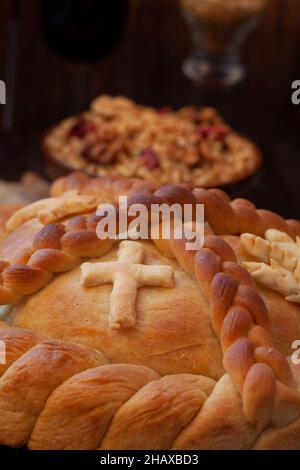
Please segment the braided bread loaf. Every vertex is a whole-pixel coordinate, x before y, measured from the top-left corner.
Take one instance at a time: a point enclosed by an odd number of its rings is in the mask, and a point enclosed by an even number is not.
[[[267,308],[251,276],[239,263],[236,253],[221,235],[232,235],[247,232],[262,235],[270,227],[283,231],[294,237],[300,233],[300,224],[296,221],[286,221],[273,213],[257,210],[249,201],[237,200],[232,202],[220,190],[201,190],[170,186],[159,188],[133,189],[137,183],[114,180],[114,198],[118,187],[132,197],[132,201],[205,204],[205,215],[209,225],[202,250],[186,251],[186,239],[154,240],[156,248],[144,242],[145,264],[169,264],[175,271],[175,287],[147,287],[139,289],[137,300],[137,324],[131,329],[110,330],[107,325],[109,285],[92,288],[79,285],[80,269],[76,267],[86,258],[101,258],[100,262],[114,260],[117,252],[112,240],[99,240],[95,233],[97,218],[88,208],[78,215],[59,213],[59,217],[43,227],[34,219],[29,218],[6,238],[0,249],[2,256],[0,302],[16,305],[12,321],[23,328],[16,328],[0,323],[0,338],[6,345],[7,360],[0,370],[0,444],[16,447],[26,444],[33,449],[199,449],[300,448],[300,373],[273,344],[274,333]],[[56,198],[61,198],[61,191],[78,190],[99,200],[109,200],[108,179],[103,179],[98,193],[99,181],[74,175],[56,183],[53,188]],[[20,299],[42,288],[41,292],[19,305]],[[18,247],[21,232],[26,233],[25,247]],[[54,273],[63,273],[48,284]],[[206,325],[209,318],[213,330]],[[102,331],[92,325],[101,324]],[[41,307],[47,300],[47,309]]]
[[[166,449],[248,449],[254,446],[258,448],[298,448],[300,427],[299,418],[283,428],[270,428],[261,433],[245,419],[240,398],[229,375],[225,374],[217,383],[211,379],[199,375],[183,374],[160,377],[155,371],[139,365],[121,364],[105,365],[105,357],[100,353],[83,346],[47,339],[22,329],[0,326],[0,337],[6,340],[10,364],[1,370],[0,387],[1,395],[0,444],[18,447],[26,443],[32,449]],[[16,339],[18,347],[14,346]]]

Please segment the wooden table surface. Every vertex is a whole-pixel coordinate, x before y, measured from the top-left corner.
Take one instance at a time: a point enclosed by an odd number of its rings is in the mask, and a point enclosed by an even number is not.
[[[291,103],[291,82],[300,78],[300,0],[269,0],[268,10],[260,25],[250,37],[245,50],[245,59],[248,69],[248,78],[232,90],[209,91],[197,89],[181,72],[181,65],[189,50],[191,40],[175,0],[131,0],[131,6],[125,32],[119,45],[109,56],[94,63],[85,64],[68,62],[49,49],[42,35],[39,14],[39,2],[35,0],[2,0],[0,20],[0,79],[6,80],[8,104],[1,106],[0,159],[0,177],[18,178],[24,170],[33,169],[43,172],[39,143],[39,138],[44,129],[66,116],[86,109],[93,98],[102,93],[126,95],[146,105],[160,106],[168,104],[174,107],[190,104],[217,106],[233,127],[256,141],[264,153],[264,166],[262,172],[251,184],[240,185],[230,191],[253,200],[258,206],[275,210],[287,217],[300,217],[300,199],[299,195],[300,179],[300,107]]]

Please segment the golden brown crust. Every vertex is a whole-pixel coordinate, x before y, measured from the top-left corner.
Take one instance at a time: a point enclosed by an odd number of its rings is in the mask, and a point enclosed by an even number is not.
[[[264,343],[270,331],[270,324],[267,310],[263,301],[254,288],[247,283],[248,276],[239,268],[238,276],[226,273],[226,265],[228,258],[228,250],[221,251],[219,247],[217,253],[212,249],[213,243],[209,249],[205,247],[196,253],[194,263],[195,275],[199,282],[199,286],[210,303],[212,325],[217,335],[222,339],[221,343],[223,348],[224,356],[223,364],[243,398],[243,410],[248,422],[262,430],[271,424],[277,426],[286,425],[285,419],[295,419],[300,411],[299,392],[293,389],[290,370],[288,362],[278,351],[274,350],[272,343]],[[260,381],[266,381],[263,390],[259,385]],[[286,411],[290,408],[291,415]],[[181,243],[178,250],[182,250]],[[263,336],[264,342],[260,343]],[[293,401],[293,407],[289,406]]]
[[[44,407],[47,399],[50,394],[59,384],[64,382],[69,377],[81,371],[108,362],[100,352],[77,345],[56,341],[44,340],[31,348],[17,359],[13,363],[2,376],[0,382],[0,407],[1,411],[0,422],[0,444],[18,447],[26,443],[33,429],[36,419]],[[24,338],[24,342],[28,343],[28,338]],[[4,333],[8,332],[4,328]]]
[[[29,442],[29,448],[36,449],[72,449],[76,450],[85,449],[96,449],[109,429],[112,419],[120,407],[130,399],[137,391],[145,386],[148,382],[159,379],[158,375],[152,370],[142,366],[122,364],[106,365],[87,370],[73,376],[58,387],[48,400],[46,406],[39,417]]]
[[[107,202],[113,202],[117,198],[119,194],[131,196],[131,194],[140,193],[147,194],[152,192],[157,187],[154,183],[142,181],[137,179],[126,179],[116,176],[110,176],[98,178],[91,178],[81,172],[74,172],[65,177],[65,176],[58,179],[52,184],[51,191],[51,195],[55,197],[63,195],[67,191],[75,190],[87,194],[106,197]]]
[[[32,348],[32,347],[41,342],[45,339],[43,336],[30,330],[26,330],[19,328],[15,327],[11,327],[5,322],[0,322],[1,336],[1,340],[5,342],[6,355],[6,359],[5,364],[0,364],[0,376],[2,376],[10,366],[26,352]]]
[[[172,446],[174,450],[178,449],[219,450],[238,450],[251,449],[259,433],[255,427],[248,423],[245,419],[240,398],[228,374],[225,374],[216,385],[212,394],[208,397],[200,411],[190,423],[175,440]]]
[[[185,374],[166,376],[157,381],[152,381],[141,389],[126,403],[116,413],[107,433],[101,444],[101,449],[143,449],[146,441],[150,449],[169,449],[176,438],[201,408],[207,397],[212,391],[214,387],[214,381],[206,380],[201,376],[197,376]],[[131,424],[128,430],[129,420]]]
[[[0,380],[1,399],[0,397],[0,444],[18,447],[28,441],[30,449],[66,449],[144,449],[147,438],[147,449],[227,449],[272,448],[299,448],[299,419],[284,427],[270,428],[262,432],[245,419],[240,397],[229,375],[225,374],[217,383],[207,377],[185,374],[167,376],[161,379],[153,370],[141,366],[121,364],[105,365],[105,359],[101,354],[79,345],[38,338],[38,346],[28,338],[31,333],[26,330],[0,326],[0,340],[10,330],[11,336],[26,344],[22,355],[17,358]],[[20,393],[27,398],[20,403]],[[21,413],[22,420],[14,420]],[[157,433],[158,424],[161,432]]]
[[[34,340],[30,348],[29,331],[21,329],[0,327],[0,338],[7,337],[7,331],[26,346],[21,356],[17,356],[0,380],[0,407],[2,414],[0,421],[0,444],[18,447],[28,440],[30,449],[96,449],[101,443],[101,448],[143,448],[144,442],[141,431],[147,431],[149,442],[149,448],[160,449],[171,447],[173,441],[201,408],[206,399],[213,391],[216,382],[206,377],[186,374],[169,376],[161,379],[157,373],[143,366],[123,364],[105,365],[106,360],[100,353],[80,345],[74,345],[60,341],[50,341],[43,337],[36,338],[38,346]],[[126,417],[129,413],[132,425],[128,428]],[[161,434],[156,433],[158,420],[161,424]],[[20,402],[20,391],[27,400]],[[127,427],[127,433],[122,432],[123,426]],[[136,439],[140,433],[141,440]],[[50,374],[48,381],[44,379]]]
[[[19,301],[19,296],[30,294],[40,289],[51,279],[53,272],[68,270],[83,257],[95,257],[100,256],[111,248],[112,242],[108,240],[99,240],[95,233],[95,225],[90,223],[91,217],[80,218],[81,229],[77,231],[72,218],[69,232],[67,222],[66,229],[67,233],[61,234],[58,251],[37,250],[34,241],[31,253],[26,251],[26,258],[22,261],[26,266],[18,265],[5,267],[2,272],[2,283],[0,287],[0,299],[4,303],[15,303]],[[213,190],[195,189],[193,193],[185,188],[168,185],[155,190],[152,196],[148,194],[141,194],[140,202],[147,198],[147,204],[151,204],[151,201],[171,204],[176,202],[196,204],[198,202],[204,204],[206,220],[216,234],[238,234],[247,232],[259,235],[265,232],[270,227],[282,230],[295,238],[295,227],[288,224],[278,215],[268,211],[257,210],[254,205],[247,201],[241,199],[230,202],[224,192]],[[63,209],[64,200],[68,202],[73,193],[79,199],[84,198],[81,211],[90,211],[91,201],[85,199],[91,197],[93,201],[98,201],[103,194],[103,189],[106,185],[110,186],[110,193],[116,197],[125,188],[126,194],[140,194],[140,182],[132,181],[125,181],[119,178],[114,181],[116,186],[111,186],[111,179],[103,178],[91,180],[77,173],[59,181],[54,187],[53,192],[59,195],[65,187],[69,190],[71,185],[73,190],[51,200],[49,210],[52,215],[50,221],[58,213],[58,217],[68,214],[68,209]],[[41,207],[47,212],[47,202],[41,201],[25,208],[29,218],[39,214]],[[28,219],[22,208],[8,222],[8,226],[13,227]],[[57,250],[58,243],[46,240],[43,248]],[[43,233],[45,240],[49,235]],[[132,198],[132,202],[136,203],[136,198]],[[146,185],[146,192],[151,189]],[[78,193],[79,188],[82,195]]]
[[[0,382],[0,444],[18,446],[28,442],[31,448],[75,448],[132,449],[144,448],[146,439],[148,448],[156,449],[173,448],[240,448],[266,448],[282,444],[283,438],[291,439],[292,446],[296,445],[292,433],[299,435],[300,398],[299,381],[299,369],[290,367],[288,359],[273,346],[271,324],[267,309],[250,274],[239,264],[234,250],[219,234],[240,234],[245,231],[258,235],[263,234],[270,227],[283,230],[295,239],[300,225],[294,222],[290,223],[273,213],[256,209],[250,202],[243,200],[230,201],[224,193],[218,190],[190,190],[169,185],[147,193],[147,203],[156,202],[205,203],[207,221],[215,234],[208,230],[203,248],[197,251],[186,252],[184,240],[171,239],[160,246],[166,256],[172,254],[179,266],[195,279],[209,309],[212,326],[222,348],[225,374],[216,383],[210,379],[190,374],[171,375],[160,379],[155,372],[140,366],[127,365],[102,366],[105,360],[100,353],[79,345],[46,339],[38,334],[15,328],[0,328],[0,338],[7,338],[10,358]],[[19,297],[34,292],[46,284],[55,272],[68,271],[81,262],[81,257],[98,257],[111,249],[112,241],[104,245],[95,235],[95,216],[83,212],[62,223],[57,222],[35,230],[31,246],[27,247],[27,260],[21,265],[2,263],[0,298],[4,304],[9,295]],[[98,186],[102,179],[91,182],[77,174],[60,181],[54,188],[57,195],[67,187],[98,196]],[[115,180],[114,196],[125,188],[134,195],[133,184]],[[133,378],[131,392],[126,384],[131,372]],[[110,392],[116,401],[108,405],[107,397]],[[78,408],[71,403],[78,391]],[[20,403],[19,395],[31,397]],[[65,409],[64,419],[59,420],[61,409]],[[74,422],[83,424],[75,431]],[[86,432],[86,436],[80,445],[80,436]],[[161,434],[154,433],[158,423]],[[16,422],[16,410],[22,419]],[[97,434],[92,416],[96,416]],[[90,415],[90,404],[95,414]],[[43,380],[51,374],[51,380]]]
[[[11,218],[12,215],[22,207],[20,204],[12,205],[4,205],[0,206],[0,241],[5,238],[8,232],[6,226],[7,221]]]
[[[147,207],[151,202],[156,203],[164,202],[175,203],[200,203],[205,204],[205,218],[216,235],[232,234],[251,233],[262,237],[268,228],[274,228],[284,231],[293,237],[300,236],[300,222],[296,220],[285,220],[279,215],[269,211],[257,209],[250,201],[243,199],[236,199],[231,201],[225,192],[219,189],[197,189],[190,190],[183,186],[167,185],[159,187],[152,183],[146,183],[139,180],[129,180],[117,177],[111,177],[90,178],[79,171],[58,179],[52,186],[51,195],[58,196],[69,190],[77,190],[88,194],[101,195],[103,188],[107,191],[107,202],[113,201],[121,194],[131,196],[138,194],[140,199],[132,198],[132,203],[139,202],[146,202]],[[151,195],[156,198],[151,200]]]
[[[26,250],[26,257],[22,259],[22,264],[14,264],[8,265],[5,263],[0,266],[1,271],[0,300],[1,304],[8,304],[19,302],[21,296],[32,294],[47,284],[52,277],[53,273],[67,271],[71,269],[79,263],[81,257],[99,257],[110,249],[114,240],[100,240],[96,235],[95,230],[91,230],[87,228],[87,216],[85,219],[85,229],[77,230],[73,230],[74,226],[71,222],[71,231],[68,230],[68,222],[66,225],[58,224],[51,224],[47,225],[38,231],[32,240],[31,247]]]

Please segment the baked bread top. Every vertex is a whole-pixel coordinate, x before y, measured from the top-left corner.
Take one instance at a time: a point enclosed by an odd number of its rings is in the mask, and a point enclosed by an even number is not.
[[[251,264],[258,254],[244,245],[248,236],[267,237],[270,229],[281,231],[292,245],[300,233],[300,222],[285,220],[273,213],[257,209],[247,200],[231,200],[220,190],[189,189],[171,185],[160,187],[137,180],[125,180],[115,177],[92,179],[77,173],[57,181],[52,188],[52,197],[21,209],[8,220],[6,233],[0,247],[1,269],[0,301],[3,306],[2,315],[6,322],[0,324],[0,338],[6,343],[7,363],[0,368],[0,444],[18,446],[28,443],[30,448],[147,449],[188,448],[298,448],[300,433],[299,367],[286,358],[293,352],[291,343],[300,338],[300,305],[272,285],[255,280],[251,275]],[[197,251],[186,251],[184,240],[121,241],[101,240],[97,238],[95,209],[100,203],[116,202],[119,194],[130,196],[129,202],[204,203],[206,223],[204,247]]]
[[[204,187],[218,186],[238,181],[251,175],[257,171],[261,162],[260,152],[254,144],[240,135],[227,125],[215,109],[186,107],[176,111],[168,108],[156,109],[139,105],[124,97],[112,97],[103,95],[93,101],[89,110],[80,115],[67,118],[47,132],[43,139],[43,149],[49,164],[49,171],[76,170],[86,171],[89,175],[119,175],[132,178],[137,177],[160,184],[173,183],[188,183]]]

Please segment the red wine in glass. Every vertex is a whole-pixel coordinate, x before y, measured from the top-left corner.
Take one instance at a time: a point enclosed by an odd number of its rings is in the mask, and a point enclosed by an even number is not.
[[[49,46],[64,58],[77,61],[93,61],[106,56],[118,44],[125,26],[129,5],[129,0],[40,0],[41,23],[44,35]]]

